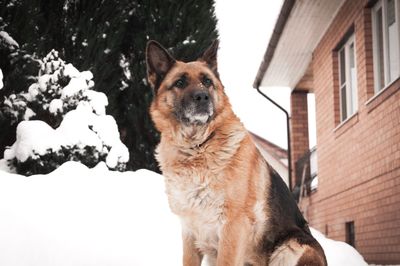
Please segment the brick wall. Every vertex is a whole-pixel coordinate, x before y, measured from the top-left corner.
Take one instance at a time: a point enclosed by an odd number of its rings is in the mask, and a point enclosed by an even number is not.
[[[314,90],[316,98],[316,108],[319,186],[317,191],[301,203],[301,207],[312,226],[325,233],[331,238],[345,241],[345,223],[351,221],[355,223],[355,246],[368,262],[381,264],[400,263],[400,78],[378,95],[374,95],[373,84],[373,62],[371,16],[366,0],[347,0],[341,8],[330,26],[313,53]],[[346,32],[354,26],[356,52],[358,112],[344,123],[340,124],[339,113],[337,56],[334,51]]]
[[[297,180],[301,180],[301,176],[296,176],[296,172],[295,163],[309,150],[308,127],[307,92],[294,90],[291,94],[291,117],[290,122],[291,136],[291,140],[296,140],[291,142],[292,166],[292,188],[297,184]]]

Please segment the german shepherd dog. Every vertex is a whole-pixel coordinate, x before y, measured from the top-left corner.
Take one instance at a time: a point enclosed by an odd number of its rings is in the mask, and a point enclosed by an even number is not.
[[[156,127],[161,132],[161,140],[156,150],[156,156],[165,179],[166,189],[171,210],[181,218],[183,245],[183,266],[201,265],[203,256],[207,256],[209,265],[225,266],[262,265],[327,265],[324,253],[320,245],[312,236],[306,222],[282,179],[267,163],[258,151],[249,134],[232,110],[217,71],[217,60],[218,40],[214,42],[197,61],[187,63],[174,59],[165,48],[155,41],[148,41],[146,52],[148,81],[154,90],[154,98],[150,107],[150,113]]]

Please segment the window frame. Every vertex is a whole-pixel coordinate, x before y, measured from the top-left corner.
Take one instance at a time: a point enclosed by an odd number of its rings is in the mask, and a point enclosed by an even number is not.
[[[340,118],[340,122],[342,123],[354,115],[358,110],[358,96],[357,67],[356,44],[354,31],[350,36],[346,38],[342,46],[337,50],[338,60],[339,87],[339,100]],[[351,78],[350,55],[350,46],[353,45],[353,50],[355,74],[354,84]],[[342,72],[341,52],[344,51],[344,73],[345,77],[343,85],[342,83]],[[343,104],[343,98],[342,91],[345,86],[345,98],[346,102],[345,104],[346,112],[344,115]]]
[[[355,249],[356,245],[356,236],[355,227],[355,223],[354,221],[350,221],[345,223],[345,242],[350,245],[354,247]]]
[[[387,15],[387,10],[388,0],[378,0],[375,4],[371,9],[372,23],[373,51],[373,59],[374,81],[374,94],[378,94],[379,92],[383,90],[400,77],[400,45],[398,45],[397,56],[398,69],[397,73],[392,79],[390,71],[389,38]],[[400,44],[400,1],[396,0],[393,0],[395,5],[395,17],[396,35],[398,44]],[[382,36],[383,54],[383,58],[380,58],[379,53],[378,26],[377,15],[377,11],[381,8],[382,22]],[[381,60],[383,60],[384,74],[383,81],[382,83],[380,75],[381,71]]]

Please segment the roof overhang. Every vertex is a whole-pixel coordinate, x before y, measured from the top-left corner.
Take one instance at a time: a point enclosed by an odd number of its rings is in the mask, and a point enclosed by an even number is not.
[[[259,68],[253,87],[260,87],[283,86],[293,89],[298,85],[301,89],[311,91],[313,90],[312,85],[312,54],[324,34],[345,0],[321,0],[315,1],[293,0],[284,0],[283,5],[267,48],[262,62]]]

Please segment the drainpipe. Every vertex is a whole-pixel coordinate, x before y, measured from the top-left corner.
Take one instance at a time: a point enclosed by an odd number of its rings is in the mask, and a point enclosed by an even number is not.
[[[257,84],[256,89],[258,92],[260,94],[269,101],[285,113],[286,117],[287,127],[287,143],[288,147],[287,151],[288,155],[288,181],[289,191],[292,191],[292,166],[291,151],[291,147],[290,128],[290,117],[288,112],[281,106],[273,100],[270,98],[259,89],[259,84],[258,86]]]

